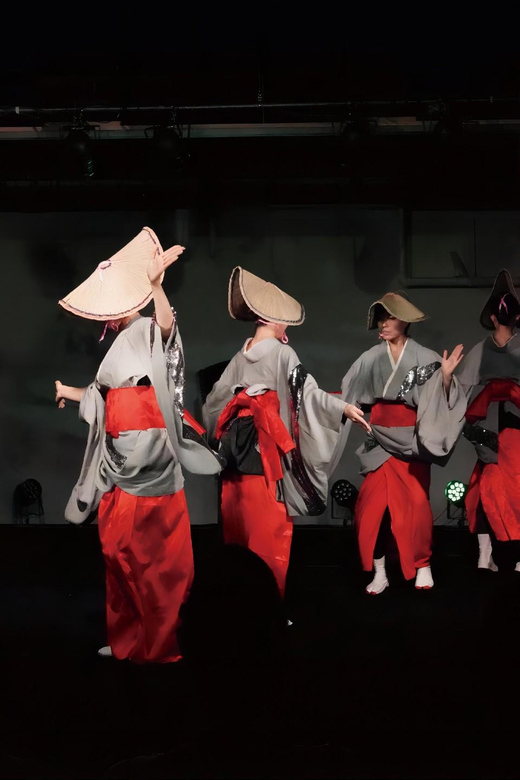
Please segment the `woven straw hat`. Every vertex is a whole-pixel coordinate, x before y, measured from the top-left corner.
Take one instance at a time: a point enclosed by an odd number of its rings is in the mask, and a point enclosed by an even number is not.
[[[305,318],[305,312],[303,307],[300,303],[273,284],[264,280],[237,265],[232,271],[229,283],[228,294],[228,309],[231,317],[238,320],[253,321],[260,318],[269,322],[295,326],[301,324]]]
[[[83,318],[104,321],[134,315],[152,299],[152,289],[147,274],[147,265],[157,252],[164,253],[158,238],[152,229],[144,227],[138,235],[118,252],[107,260],[100,263],[92,274],[80,285],[59,302],[63,308]]]
[[[367,329],[373,329],[377,328],[377,305],[379,304],[390,314],[402,321],[409,323],[419,322],[428,319],[428,316],[411,303],[405,296],[395,292],[388,292],[370,306],[368,314]]]
[[[491,293],[480,315],[480,322],[483,327],[489,330],[496,329],[490,317],[493,312],[493,300],[499,298],[508,293],[510,294],[519,302],[518,296],[513,283],[512,278],[508,270],[502,269],[496,277]]]

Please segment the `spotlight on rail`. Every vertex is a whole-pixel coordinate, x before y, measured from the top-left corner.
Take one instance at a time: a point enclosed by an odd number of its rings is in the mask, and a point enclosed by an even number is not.
[[[63,148],[65,155],[71,174],[88,179],[93,178],[95,174],[94,157],[94,143],[90,134],[95,129],[79,117],[74,119],[72,124],[63,128],[67,133],[64,139]]]
[[[433,131],[434,136],[437,142],[441,144],[446,144],[456,139],[461,137],[463,130],[463,126],[460,121],[450,116],[446,116],[440,118],[437,122]]]
[[[341,136],[344,142],[348,146],[355,146],[362,142],[364,139],[368,138],[372,131],[370,124],[366,120],[357,118],[357,119],[348,120],[344,125],[341,131]]]
[[[460,481],[450,481],[446,486],[445,491],[445,495],[449,503],[457,507],[461,507],[464,505],[464,501],[467,491],[467,485]]]
[[[165,158],[171,160],[179,160],[182,156],[183,148],[182,139],[179,133],[175,127],[171,125],[161,125],[153,127],[153,142],[158,153]]]

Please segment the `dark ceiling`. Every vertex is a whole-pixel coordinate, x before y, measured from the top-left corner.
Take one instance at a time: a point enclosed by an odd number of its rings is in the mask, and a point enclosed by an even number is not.
[[[315,3],[307,8],[305,4],[260,2],[235,4],[198,2],[155,6],[107,3],[103,6],[92,4],[51,5],[10,7],[3,11],[0,56],[0,105],[54,106],[257,103],[259,92],[264,102],[377,100],[503,96],[517,98],[520,93],[520,58],[516,20],[494,8],[481,15],[476,6],[456,17],[457,3],[445,9],[440,4],[391,4]]]
[[[516,18],[489,8],[485,17],[475,9],[457,19],[455,4],[446,9],[430,4],[387,4],[384,10],[372,4],[314,4],[309,11],[303,4],[278,3],[170,5],[168,12],[149,6],[72,4],[10,7],[3,11],[3,37],[0,49],[0,129],[68,122],[79,109],[90,111],[89,122],[121,121],[123,108],[176,107],[176,122],[207,124],[344,123],[352,106],[359,115],[440,119],[439,106],[467,121],[510,121],[510,126],[496,125],[486,137],[461,139],[441,149],[429,138],[371,138],[353,150],[339,137],[305,138],[192,138],[180,165],[163,166],[146,140],[97,138],[95,176],[77,180],[64,163],[57,140],[15,140],[0,132],[0,208],[141,207],[143,203],[180,205],[222,202],[344,202],[516,206],[519,197],[520,63]],[[155,124],[153,110],[135,124]]]

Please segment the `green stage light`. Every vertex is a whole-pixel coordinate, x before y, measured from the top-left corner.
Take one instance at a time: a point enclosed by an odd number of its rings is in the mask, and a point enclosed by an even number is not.
[[[464,505],[464,501],[467,491],[467,485],[459,481],[450,481],[446,486],[445,491],[445,495],[448,501],[455,506],[460,507]]]

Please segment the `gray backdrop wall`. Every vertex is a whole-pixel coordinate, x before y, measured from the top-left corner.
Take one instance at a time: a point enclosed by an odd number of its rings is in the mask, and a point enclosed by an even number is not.
[[[53,401],[54,379],[82,386],[90,382],[113,337],[99,345],[102,325],[67,315],[56,302],[92,272],[98,262],[109,257],[147,225],[155,230],[165,247],[180,242],[188,248],[179,262],[168,271],[164,285],[178,313],[187,359],[187,406],[198,412],[197,370],[233,356],[251,330],[246,324],[232,321],[227,312],[227,284],[231,269],[239,264],[279,285],[304,303],[308,317],[302,327],[290,329],[290,340],[304,364],[325,390],[339,390],[341,378],[356,357],[375,343],[377,336],[366,330],[366,312],[371,302],[389,289],[399,289],[403,242],[402,216],[398,209],[322,206],[214,210],[210,211],[48,213],[0,214],[0,250],[5,331],[2,340],[0,402],[2,421],[0,489],[0,522],[13,522],[12,495],[16,485],[31,476],[42,482],[46,523],[63,523],[63,508],[80,469],[86,433],[73,404],[58,412]],[[484,336],[478,324],[479,312],[488,293],[485,289],[417,289],[409,290],[410,298],[432,318],[413,328],[412,335],[424,344],[440,351],[462,341],[468,348]],[[461,222],[452,217],[449,230],[430,218],[419,221],[421,256],[414,258],[422,276],[438,276],[438,262],[445,263],[448,247],[476,256],[471,237],[475,232],[465,214]],[[472,448],[462,439],[446,469],[434,468],[431,495],[436,522],[446,523],[444,487],[449,478],[468,479],[474,460]],[[217,480],[187,475],[187,495],[193,524],[217,522]],[[362,439],[356,430],[334,478],[345,477],[360,486],[355,450]],[[504,242],[503,221],[498,220],[508,264],[514,273],[519,242],[514,221],[507,222],[512,240]],[[299,522],[332,523],[330,507],[325,515]],[[491,273],[504,264],[497,258]]]

